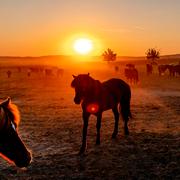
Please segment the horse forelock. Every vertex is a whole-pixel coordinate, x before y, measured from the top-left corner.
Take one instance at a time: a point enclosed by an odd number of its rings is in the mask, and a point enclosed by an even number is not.
[[[74,88],[75,88],[76,84],[76,79],[72,79],[74,80],[71,82],[71,87]]]
[[[73,81],[71,83],[71,87],[75,88],[76,87],[80,87],[78,88],[84,87],[88,87],[86,86],[91,84],[89,83],[94,79],[88,75],[90,74],[79,74],[78,76],[74,77]]]

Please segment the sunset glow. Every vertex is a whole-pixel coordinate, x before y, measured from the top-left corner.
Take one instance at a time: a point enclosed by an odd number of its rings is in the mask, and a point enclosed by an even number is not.
[[[1,11],[0,12],[1,20],[0,39],[1,37],[0,48],[1,49],[0,56],[31,56],[54,55],[88,55],[97,56],[101,55],[104,49],[109,48],[113,49],[119,56],[145,56],[145,51],[150,47],[156,47],[161,49],[161,55],[170,54],[175,54],[179,53],[180,35],[179,36],[180,25],[179,21],[180,15],[179,11],[180,1],[178,0],[171,1],[167,0],[151,0],[151,2],[144,0],[140,0],[136,1],[130,0],[123,1],[115,0],[112,2],[107,0],[101,1],[65,1],[49,0],[45,1],[41,0],[33,0],[26,2],[21,0],[17,1],[9,0],[0,2]],[[81,42],[76,43],[80,45],[74,45],[75,41],[81,38],[86,38],[91,40],[83,46]],[[149,13],[146,9],[153,9],[153,13]],[[99,42],[94,41],[94,36],[97,41]],[[100,45],[104,48],[99,47]]]
[[[90,39],[83,38],[79,38],[81,39],[77,39],[74,43],[73,46],[75,51],[80,54],[84,55],[90,53],[93,47],[92,42]]]

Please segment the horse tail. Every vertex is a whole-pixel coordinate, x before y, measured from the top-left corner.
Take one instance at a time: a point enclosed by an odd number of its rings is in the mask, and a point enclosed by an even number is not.
[[[129,85],[129,93],[127,94],[129,94],[127,102],[128,104],[128,118],[129,116],[132,120],[133,116],[132,118],[131,107],[131,89]],[[136,69],[137,75],[137,80],[138,78],[138,71]]]
[[[129,116],[132,120],[133,118],[133,117],[130,109],[129,114]]]
[[[129,84],[124,94],[121,98],[120,102],[121,112],[122,115],[124,120],[126,119],[127,121],[130,117],[131,119],[133,118],[132,115],[130,108],[131,96],[131,90]]]
[[[131,95],[127,103],[128,104],[127,107],[128,117],[132,119],[133,117],[131,111],[131,104],[130,106]]]

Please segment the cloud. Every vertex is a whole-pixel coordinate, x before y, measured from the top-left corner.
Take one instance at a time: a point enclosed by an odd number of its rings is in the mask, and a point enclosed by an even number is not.
[[[133,26],[135,27],[125,28],[102,28],[101,30],[106,32],[119,33],[128,33],[132,32],[136,30],[137,31],[138,30],[139,31],[143,31],[146,29],[144,27],[140,26]]]
[[[121,28],[104,28],[100,30],[103,30],[101,31],[109,32],[120,33],[124,33],[131,32],[131,29]]]

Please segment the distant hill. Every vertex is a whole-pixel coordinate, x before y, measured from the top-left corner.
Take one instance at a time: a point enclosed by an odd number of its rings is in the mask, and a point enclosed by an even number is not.
[[[49,55],[45,56],[0,56],[0,60],[11,59],[73,59],[74,57],[75,56],[65,55]],[[118,55],[117,60],[146,60],[146,57],[144,56],[139,56],[135,57],[131,56],[119,56]],[[180,54],[173,54],[171,55],[164,55],[159,58],[161,59],[178,59],[180,58]],[[96,60],[103,59],[99,56],[93,56],[89,59],[94,59]],[[80,55],[79,57],[81,57]]]
[[[37,56],[39,57],[27,56],[23,57],[17,56],[0,56],[0,66],[2,66],[4,64],[12,65],[15,64],[23,65],[34,64],[42,64],[47,65],[47,64],[64,66],[72,64],[79,62],[85,62],[83,63],[92,62],[90,63],[97,62],[103,62],[103,58],[100,56],[86,57],[88,56],[76,56],[58,55],[49,55],[45,56]],[[119,63],[123,64],[130,63],[133,61],[133,63],[141,63],[139,64],[147,63],[148,60],[147,60],[145,56],[136,57],[124,56],[118,56],[116,61],[114,62],[119,64]],[[175,54],[171,55],[162,55],[158,61],[160,64],[167,63],[178,63],[180,60],[180,54]]]
[[[175,54],[173,55],[167,55],[161,56],[161,58],[166,59],[180,59],[180,54]]]

